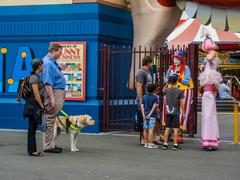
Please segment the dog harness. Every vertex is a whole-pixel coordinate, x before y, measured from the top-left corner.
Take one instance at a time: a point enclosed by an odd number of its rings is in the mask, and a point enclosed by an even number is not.
[[[81,127],[76,125],[77,124],[74,124],[69,121],[69,117],[67,117],[66,122],[66,126],[71,129],[76,131],[80,131],[81,129]]]
[[[65,112],[62,110],[59,111],[66,117],[66,125],[65,130],[66,128],[66,133],[68,133],[68,130],[69,128],[76,131],[80,131],[82,127],[77,125],[78,124],[75,124],[71,123],[69,119],[69,115]],[[64,127],[64,126],[59,117],[57,116],[58,119],[61,125]]]

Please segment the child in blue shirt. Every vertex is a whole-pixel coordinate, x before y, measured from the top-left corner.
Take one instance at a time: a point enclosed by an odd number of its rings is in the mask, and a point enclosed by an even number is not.
[[[146,141],[144,147],[152,149],[158,148],[158,146],[154,144],[153,143],[153,131],[156,119],[157,113],[156,115],[156,111],[159,105],[159,100],[158,96],[154,95],[154,93],[157,87],[155,84],[148,84],[147,87],[147,94],[146,94],[142,97],[142,101],[141,108],[143,119],[144,120],[143,125],[144,130],[143,132],[144,138]]]

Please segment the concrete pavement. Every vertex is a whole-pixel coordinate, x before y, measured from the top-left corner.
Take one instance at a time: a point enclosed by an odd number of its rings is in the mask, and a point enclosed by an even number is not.
[[[186,138],[182,151],[165,151],[158,149],[146,149],[137,143],[138,136],[131,134],[122,134],[118,133],[98,135],[88,135],[80,134],[78,138],[78,145],[81,151],[74,153],[69,152],[69,136],[63,134],[58,141],[58,145],[64,148],[63,154],[47,154],[43,157],[29,157],[26,153],[26,132],[8,132],[0,131],[0,180],[76,180],[153,180],[157,179],[164,180],[236,180],[240,179],[240,145],[234,145],[231,143],[232,139],[232,115],[219,115],[221,138],[226,141],[221,143],[219,151],[213,152],[208,152],[201,150],[197,134],[195,139]],[[37,133],[39,146],[41,148],[41,133]]]

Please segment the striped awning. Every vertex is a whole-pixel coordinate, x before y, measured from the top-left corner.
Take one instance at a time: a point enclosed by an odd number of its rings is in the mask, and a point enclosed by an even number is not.
[[[167,39],[168,45],[170,47],[174,46],[175,47],[179,46],[182,47],[183,45],[187,45],[191,43],[201,43],[204,39],[205,38],[202,34],[202,28],[204,28],[208,31],[211,36],[212,39],[218,44],[233,44],[240,45],[240,34],[238,33],[233,33],[229,31],[227,32],[222,30],[214,29],[211,25],[211,24],[207,26],[201,24],[200,20],[189,18],[191,19],[185,19],[180,21],[178,25],[173,32],[169,35]]]

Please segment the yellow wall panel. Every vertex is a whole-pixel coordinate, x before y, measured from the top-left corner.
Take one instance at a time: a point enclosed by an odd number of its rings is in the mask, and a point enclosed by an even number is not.
[[[124,8],[129,8],[130,6],[130,4],[125,2],[127,1],[125,0],[73,0],[73,3],[77,3],[92,2],[97,2],[105,4],[112,6],[114,6]]]
[[[25,5],[36,5],[51,4],[72,4],[72,0],[1,0],[0,2],[0,6],[10,6]]]

